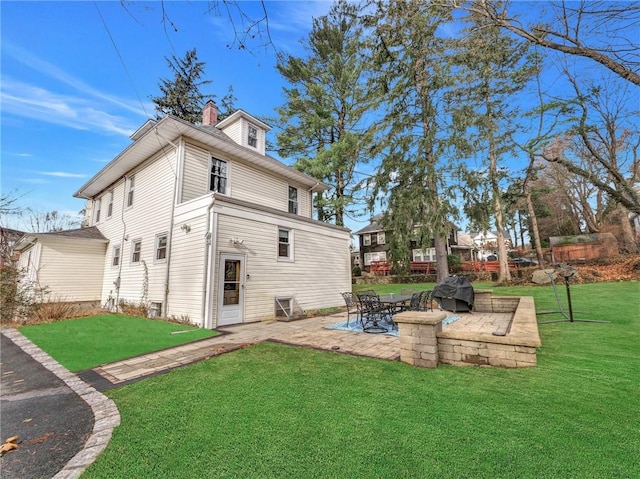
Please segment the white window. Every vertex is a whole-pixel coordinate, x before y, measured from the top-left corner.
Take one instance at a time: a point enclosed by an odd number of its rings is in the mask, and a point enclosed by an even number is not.
[[[112,254],[112,266],[115,267],[119,266],[120,264],[121,250],[121,245],[117,245],[113,247]]]
[[[368,266],[372,263],[370,262],[381,261],[386,261],[387,259],[386,252],[383,251],[381,252],[364,253],[364,266]]]
[[[385,232],[378,232],[377,235],[377,244],[381,245],[384,244],[385,244],[386,239],[385,234]]]
[[[371,244],[371,235],[369,234],[364,234],[363,237],[363,245],[366,246],[370,246]]]
[[[112,189],[108,194],[108,201],[107,214],[107,218],[111,218],[113,213],[113,211],[114,191]]]
[[[167,249],[168,235],[165,233],[156,236],[156,252],[155,259],[158,261],[162,261],[166,260],[167,256]]]
[[[288,208],[288,212],[290,213],[297,214],[298,212],[298,189],[294,187],[290,186],[289,187]]]
[[[95,217],[95,221],[93,222],[97,223],[100,221],[101,205],[101,199],[96,199],[95,201],[94,199]]]
[[[288,229],[280,228],[278,230],[278,259],[283,260],[292,260],[292,231]]]
[[[134,195],[135,180],[135,176],[131,176],[129,179],[129,184],[127,196],[127,207],[131,207],[133,205]]]
[[[249,124],[248,129],[248,137],[247,139],[248,145],[254,148],[257,148],[258,133],[257,128]]]
[[[132,264],[136,264],[140,262],[141,258],[141,240],[136,240],[132,242],[132,247],[131,262]]]
[[[210,178],[210,191],[219,192],[217,193],[226,194],[227,174],[227,162],[216,158],[212,157],[211,169]]]
[[[412,252],[413,261],[435,261],[435,248],[429,248],[425,250],[413,249]]]

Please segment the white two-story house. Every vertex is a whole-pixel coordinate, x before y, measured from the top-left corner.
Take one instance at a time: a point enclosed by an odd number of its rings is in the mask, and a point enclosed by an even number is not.
[[[347,229],[312,219],[313,194],[328,186],[265,154],[265,134],[270,129],[267,125],[241,110],[218,123],[216,106],[210,101],[204,109],[202,125],[195,125],[170,115],[156,121],[150,120],[131,136],[133,142],[76,192],[74,196],[87,199],[87,222],[104,237],[99,296],[101,304],[117,305],[122,301],[148,304],[152,315],[179,318],[207,328],[290,316],[301,310],[305,311],[342,305],[341,292],[351,289],[349,234]]]

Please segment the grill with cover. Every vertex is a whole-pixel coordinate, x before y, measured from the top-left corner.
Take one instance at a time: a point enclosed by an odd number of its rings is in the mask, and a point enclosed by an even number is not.
[[[472,284],[467,278],[463,277],[452,276],[446,278],[436,285],[433,291],[433,297],[440,305],[441,309],[454,312],[467,312],[472,310],[474,302],[474,292]]]

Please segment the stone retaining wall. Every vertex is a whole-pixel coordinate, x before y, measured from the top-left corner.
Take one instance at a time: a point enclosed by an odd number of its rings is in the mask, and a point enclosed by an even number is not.
[[[436,367],[439,363],[466,366],[530,367],[536,365],[536,348],[541,345],[539,337],[533,297],[496,297],[489,291],[475,291],[474,312],[513,312],[513,317],[508,327],[489,334],[462,330],[442,330],[442,322],[446,317],[446,313],[441,312],[407,311],[393,316],[399,328],[400,354],[401,361],[417,366],[426,367]]]

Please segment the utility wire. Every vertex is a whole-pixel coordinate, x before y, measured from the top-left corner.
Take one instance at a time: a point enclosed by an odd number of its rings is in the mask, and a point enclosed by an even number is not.
[[[142,108],[147,119],[152,119],[146,110],[146,109],[144,104],[141,99],[136,87],[134,83],[124,60],[110,31],[106,22],[100,10],[96,1],[93,2],[96,9],[104,27],[110,39],[118,57],[122,65],[133,90]]]

